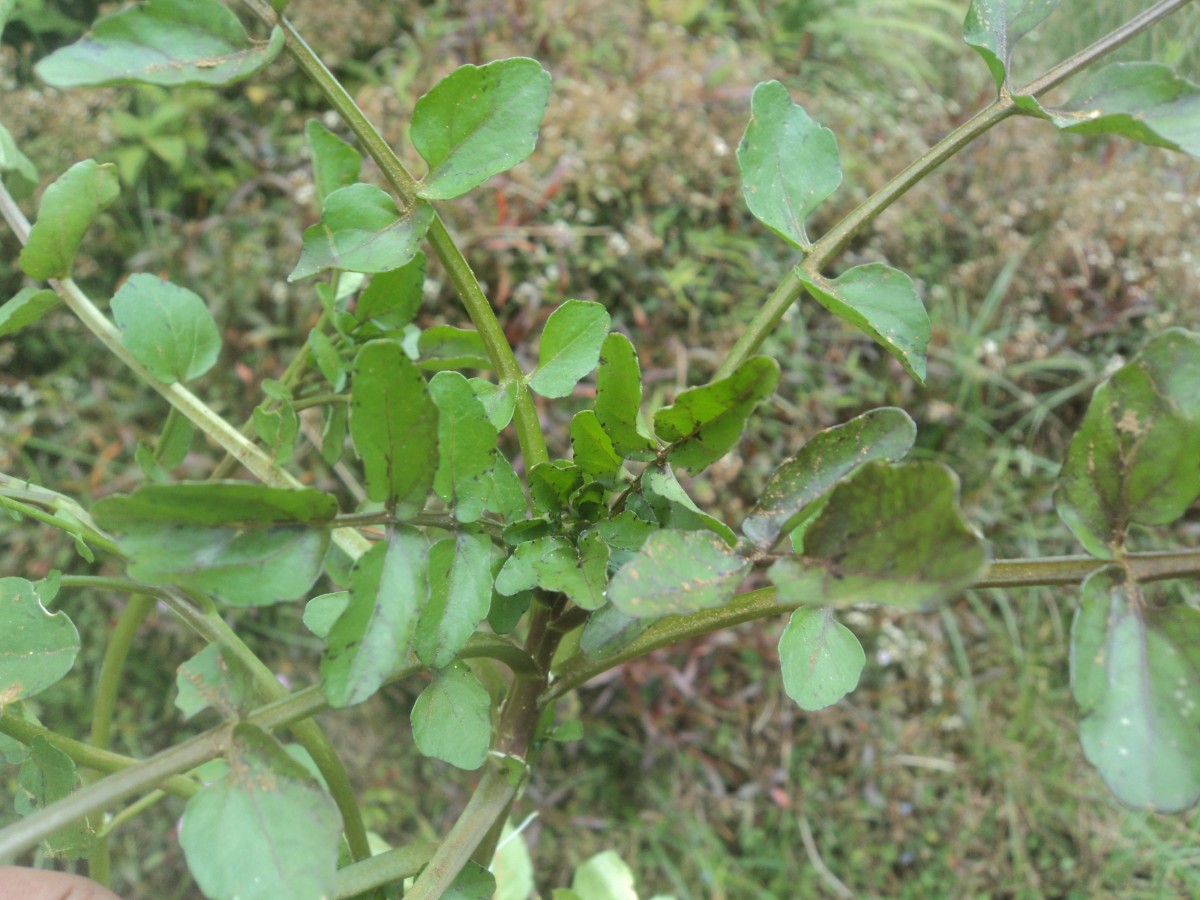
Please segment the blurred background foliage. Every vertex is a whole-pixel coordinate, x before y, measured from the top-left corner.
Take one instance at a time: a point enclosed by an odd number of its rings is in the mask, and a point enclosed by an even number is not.
[[[879,896],[1166,897],[1200,894],[1198,817],[1161,817],[1120,808],[1081,759],[1067,683],[1066,639],[1075,591],[972,592],[941,614],[902,617],[870,610],[849,617],[870,658],[860,690],[829,711],[803,714],[782,694],[774,646],[782,623],[765,622],[662,653],[609,674],[570,703],[587,730],[581,743],[548,746],[521,809],[539,813],[526,830],[543,889],[566,883],[576,863],[609,846],[631,863],[643,889],[691,897]],[[537,152],[529,162],[444,210],[525,361],[529,335],[567,297],[602,301],[639,348],[651,406],[710,376],[740,327],[792,263],[788,250],[751,220],[741,201],[734,157],[755,82],[774,77],[839,137],[847,180],[809,229],[817,234],[987,99],[991,79],[957,34],[966,3],[955,0],[424,0],[417,2],[294,0],[288,13],[406,160],[421,170],[405,134],[415,99],[455,66],[514,55],[535,56],[554,74],[555,88]],[[1077,552],[1050,504],[1054,476],[1092,388],[1160,327],[1200,327],[1200,167],[1192,160],[1103,138],[1066,141],[1034,121],[1006,122],[909,194],[851,246],[840,266],[882,259],[914,275],[935,325],[927,387],[916,387],[879,348],[810,304],[792,310],[764,348],[785,366],[780,391],[737,451],[689,485],[700,504],[738,523],[775,465],[814,432],[881,403],[905,406],[920,424],[919,454],[948,463],[961,475],[965,510],[1003,557]],[[93,297],[106,298],[130,272],[153,271],[203,295],[222,329],[225,362],[206,378],[202,393],[234,422],[249,416],[263,378],[279,376],[321,310],[311,283],[287,284],[303,228],[317,219],[302,126],[309,116],[338,125],[286,58],[246,85],[216,92],[144,88],[58,93],[36,83],[31,64],[118,3],[19,0],[0,47],[0,117],[49,182],[79,158],[116,162],[124,194],[91,230],[75,271]],[[163,402],[124,373],[66,312],[13,340],[0,339],[0,470],[90,500],[140,482],[133,449],[162,426]],[[352,762],[370,826],[394,844],[444,833],[470,786],[411,750],[406,713],[420,685],[400,685],[327,723]],[[195,730],[172,707],[174,667],[199,647],[164,612],[147,625],[117,718],[115,749],[145,755]],[[179,809],[167,802],[114,836],[117,885],[129,897],[190,897],[173,828]],[[73,592],[60,598],[86,637],[76,672],[34,706],[45,722],[82,738],[90,712],[89,689],[122,598]],[[1022,46],[1017,70],[1031,78],[1145,4],[1069,1]],[[287,608],[242,611],[231,617],[286,680],[312,679],[319,650]],[[58,534],[10,521],[0,524],[2,573],[37,579],[53,567],[93,572]],[[1200,78],[1200,14],[1190,8],[1121,52],[1122,58],[1156,58]],[[423,321],[464,323],[453,297],[433,268]],[[541,410],[561,454],[570,415],[586,402],[586,390]],[[0,297],[20,289],[14,237],[0,230]],[[327,488],[337,484],[309,446],[291,466]],[[205,478],[218,456],[198,441],[178,474]],[[1174,541],[1200,537],[1200,516],[1192,515]],[[38,186],[14,184],[30,210]]]

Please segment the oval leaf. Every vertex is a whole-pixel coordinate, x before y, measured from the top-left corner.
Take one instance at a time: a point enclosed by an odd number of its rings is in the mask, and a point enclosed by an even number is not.
[[[386,341],[373,341],[363,346],[356,360],[351,393],[350,432],[354,445],[364,464],[367,494],[370,499],[396,507],[401,516],[414,514],[423,508],[438,467],[438,413],[423,376],[398,344]]]
[[[74,258],[85,231],[97,214],[111,204],[119,194],[119,182],[114,165],[101,165],[92,160],[85,160],[75,164],[45,190],[40,200],[37,219],[30,232],[28,240],[19,257],[19,265],[29,277],[40,280],[69,277]]]
[[[380,273],[400,268],[415,258],[433,218],[433,208],[427,203],[418,203],[402,214],[390,195],[376,187],[365,184],[355,184],[336,190],[326,197],[321,221],[305,230],[300,259],[288,277],[288,281],[296,281],[332,268],[362,273]]]
[[[812,711],[831,706],[856,687],[865,663],[865,655],[861,645],[853,633],[834,618],[832,607],[817,609],[798,609],[793,612],[778,644],[784,687],[790,698],[803,709]]]
[[[228,774],[220,781],[207,786],[187,801],[178,836],[190,870],[206,896],[218,900],[273,900],[284,897],[300,900],[317,900],[333,895],[341,821],[336,804],[304,766],[289,755],[270,734],[244,722],[234,727]]]
[[[51,290],[26,287],[11,299],[0,307],[0,337],[4,337],[37,322],[45,315],[61,304],[59,297]]]
[[[535,59],[513,58],[480,66],[464,65],[446,77],[416,103],[410,132],[413,145],[430,167],[418,195],[430,200],[444,200],[460,196],[494,175],[512,168],[532,154],[550,94],[550,75]]]
[[[88,34],[74,44],[54,52],[34,68],[39,77],[49,85],[60,88],[139,82],[169,86],[189,84],[222,85],[246,78],[266,65],[283,49],[285,39],[281,28],[273,28],[269,42],[251,40],[234,13],[218,0],[149,0],[98,20]]]
[[[737,151],[743,194],[752,214],[789,243],[804,250],[810,244],[805,231],[805,219],[841,184],[842,172],[836,139],[833,132],[812,120],[802,107],[791,102],[786,88],[778,80],[757,84],[751,99],[751,118]]]
[[[394,671],[405,663],[411,651],[418,619],[429,597],[428,548],[424,535],[410,527],[397,527],[389,536],[388,540],[378,543],[359,559],[352,573],[348,605],[328,634],[326,652],[321,664],[324,694],[332,707],[343,707],[362,702],[374,694]]]
[[[1200,795],[1200,611],[1186,606],[1147,607],[1138,584],[1126,581],[1121,569],[1110,567],[1093,574],[1084,582],[1081,601],[1071,631],[1071,683],[1081,714],[1080,735],[1086,757],[1098,769],[1112,792],[1126,804],[1177,813],[1192,807]]]
[[[130,276],[112,299],[111,308],[125,346],[157,379],[165,383],[185,382],[203,375],[216,363],[220,349],[220,337],[215,321],[201,298],[193,292],[149,274],[140,273]]]
[[[0,577],[0,711],[8,704],[37,694],[56,683],[70,671],[80,647],[80,640],[76,628],[64,612],[49,613],[44,607],[34,585],[23,578]]]
[[[411,711],[411,722],[414,740],[418,750],[425,756],[442,760],[464,770],[476,770],[486,762],[491,736],[490,718],[491,696],[464,662],[457,661],[435,672],[432,683],[419,695]]]
[[[596,367],[611,320],[608,312],[601,304],[589,301],[567,300],[550,315],[543,329],[538,350],[538,366],[528,377],[528,386],[543,397],[556,398],[569,396],[577,382]]]
[[[653,439],[645,430],[640,421],[642,394],[640,369],[635,349],[625,335],[614,333],[609,335],[602,344],[597,375],[595,415],[600,425],[609,436],[614,450],[623,458],[646,461],[654,458],[657,448]]]
[[[492,597],[493,581],[491,570],[491,542],[485,535],[462,532],[433,544],[429,553],[430,598],[420,615],[415,635],[415,652],[423,664],[439,669],[449,664],[488,614]]]
[[[1173,328],[1150,341],[1132,361],[1117,371],[1095,391],[1082,424],[1072,439],[1057,484],[1055,503],[1060,516],[1091,555],[1108,559],[1123,546],[1128,524],[1160,525],[1172,523],[1184,513],[1200,492],[1200,335]]]
[[[1006,84],[1013,49],[1016,43],[1050,15],[1058,6],[1060,0],[972,0],[963,25],[963,40],[978,51],[990,70],[998,88]]]
[[[663,530],[651,535],[628,563],[617,572],[609,587],[609,597],[616,608],[630,616],[649,618],[673,614],[684,614],[706,608],[721,606],[731,598],[749,569],[749,561],[733,553],[721,539],[707,532]]]
[[[658,410],[654,417],[654,428],[659,438],[670,443],[669,458],[672,464],[698,472],[727,453],[741,437],[747,418],[758,403],[773,394],[779,378],[779,365],[769,357],[755,357],[746,361],[727,378],[681,392],[673,405]]]
[[[496,458],[498,432],[467,379],[458,372],[444,371],[435,375],[429,384],[429,391],[438,410],[438,464],[434,482],[435,493],[451,507],[456,520],[466,523],[476,521],[481,516],[492,489],[492,472]]]
[[[11,171],[15,172],[27,181],[36,184],[39,179],[37,168],[19,148],[6,127],[0,123],[0,173]],[[3,2],[0,2],[0,34],[3,30]]]
[[[314,180],[318,201],[323,206],[325,198],[336,190],[353,185],[357,181],[361,168],[361,157],[354,147],[336,135],[316,119],[309,119],[305,127],[305,134],[312,157]]]
[[[916,426],[904,410],[893,408],[882,408],[867,412],[841,425],[832,427],[813,436],[796,456],[780,465],[768,481],[758,502],[742,525],[743,532],[761,549],[770,549],[782,534],[790,531],[800,513],[825,494],[839,481],[871,459],[901,460],[911,448],[916,438]]]
[[[600,424],[595,412],[591,410],[584,410],[575,415],[571,422],[569,429],[573,460],[587,475],[610,484],[621,470],[622,458],[617,454],[609,437]]]
[[[840,605],[871,603],[908,608],[923,608],[949,599],[975,581],[989,560],[985,543],[963,520],[957,505],[958,483],[953,473],[941,464],[925,462],[894,465],[875,460],[833,490],[823,510],[803,534],[804,556],[779,559],[767,572],[783,602],[813,605]]]

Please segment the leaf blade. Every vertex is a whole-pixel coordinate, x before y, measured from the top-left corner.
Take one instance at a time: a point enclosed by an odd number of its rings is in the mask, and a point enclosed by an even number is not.
[[[44,191],[40,200],[37,219],[31,228],[28,240],[18,258],[19,266],[29,277],[40,280],[68,277],[77,251],[85,232],[95,217],[115,200],[119,193],[119,183],[114,165],[101,165],[92,160],[84,160],[73,165]]]

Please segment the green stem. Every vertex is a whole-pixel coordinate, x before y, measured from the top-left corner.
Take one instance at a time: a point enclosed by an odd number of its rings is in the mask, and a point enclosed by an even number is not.
[[[338,871],[333,894],[334,900],[340,900],[363,894],[377,886],[415,876],[427,863],[437,847],[431,843],[416,843],[382,853],[369,859],[346,866]]]
[[[476,277],[439,217],[435,214],[427,236],[431,246],[460,297],[502,383],[514,382],[518,388],[514,418],[518,439],[527,468],[548,460],[548,453],[534,402],[514,353]],[[245,0],[246,4],[268,25],[280,27],[284,31],[288,53],[311,79],[354,134],[365,151],[377,164],[405,209],[423,202],[418,196],[419,184],[345,89],[291,24],[261,0]]]
[[[579,654],[566,659],[555,672],[550,688],[540,700],[543,704],[552,702],[608,670],[654,651],[754,620],[791,613],[800,604],[779,602],[775,587],[766,587],[737,596],[724,607],[660,620],[614,655],[596,661]],[[994,561],[970,589],[1025,587],[1043,585],[1074,585],[1113,561],[1080,555]],[[1200,575],[1200,550],[1132,553],[1117,562],[1137,581],[1146,582]]]
[[[60,530],[78,539],[111,553],[119,553],[115,543],[98,531],[89,528],[81,522],[73,522],[57,517],[38,508],[11,497],[0,494],[0,506]]]
[[[120,826],[133,819],[169,795],[160,789],[149,793],[110,818],[95,834],[96,839],[105,840]]]
[[[1190,0],[1164,0],[1014,92],[1004,90],[996,99],[944,137],[848,214],[812,245],[800,266],[811,276],[820,276],[821,272],[862,229],[948,159],[1003,120],[1021,112],[1013,103],[1013,95],[1039,96],[1128,41],[1146,28],[1187,4]],[[758,350],[768,335],[772,333],[787,310],[805,291],[795,271],[790,271],[754,316],[713,377],[717,380],[726,377]]]

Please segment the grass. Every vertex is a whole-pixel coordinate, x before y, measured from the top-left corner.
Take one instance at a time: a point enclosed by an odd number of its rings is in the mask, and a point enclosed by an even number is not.
[[[869,651],[861,689],[831,710],[805,715],[783,695],[774,652],[781,623],[766,623],[651,656],[589,685],[562,713],[584,720],[583,742],[549,746],[517,815],[539,811],[525,832],[546,894],[592,853],[613,847],[635,868],[641,890],[688,898],[797,897],[1174,897],[1200,893],[1200,843],[1196,813],[1166,818],[1120,808],[1081,758],[1065,656],[1074,592],[1042,590],[970,593],[941,614],[901,617],[869,610],[846,617]],[[754,82],[775,76],[840,137],[847,179],[824,217],[844,212],[970,109],[987,75],[978,59],[912,35],[899,59],[867,29],[827,41],[833,21],[889,9],[954,30],[947,15],[924,20],[922,3],[619,3],[505,4],[436,2],[404,15],[365,1],[353,4],[296,3],[301,28],[349,74],[359,100],[404,149],[403,123],[417,94],[455,64],[521,53],[544,59],[557,84],[536,158],[450,211],[512,334],[526,334],[564,297],[602,300],[636,338],[654,403],[703,378],[792,259],[743,211],[733,157]],[[935,325],[927,387],[917,388],[876,348],[811,304],[792,311],[764,349],[785,363],[780,393],[735,454],[690,485],[699,503],[739,520],[776,464],[813,432],[883,402],[907,407],[921,425],[918,453],[959,471],[966,511],[1004,557],[1075,551],[1050,502],[1053,478],[1093,385],[1158,327],[1200,327],[1194,235],[1200,232],[1200,171],[1194,162],[1104,141],[1059,141],[1032,123],[1016,122],[989,136],[905,198],[851,248],[845,264],[884,258],[917,277]],[[226,337],[226,362],[205,389],[237,421],[248,412],[259,376],[281,372],[316,306],[309,287],[281,285],[300,234],[296,199],[308,177],[299,132],[315,101],[306,89],[288,86],[288,109],[233,93],[213,112],[186,108],[179,118],[191,155],[220,174],[212,187],[177,190],[160,158],[89,238],[79,277],[100,297],[132,268],[173,276],[207,297]],[[138,483],[132,451],[161,424],[161,408],[62,317],[16,342],[0,341],[1,468],[86,497]],[[407,712],[418,685],[402,685],[329,724],[355,772],[370,826],[394,843],[444,834],[471,781],[417,756],[407,739]],[[108,135],[109,108],[138,110],[120,91],[65,95],[51,104],[34,85],[7,85],[4,119],[49,174],[90,153],[114,153],[138,141],[134,127],[98,149],[77,122]],[[145,754],[186,731],[171,707],[173,667],[199,648],[163,616],[142,633],[115,732],[117,748]],[[172,829],[181,806],[170,799],[115,835],[118,883],[127,898],[190,896]],[[114,598],[72,593],[59,599],[90,637],[72,678],[36,705],[47,723],[81,723]],[[240,613],[243,633],[298,682],[312,677],[317,654],[307,644],[274,639],[301,632],[296,609]],[[82,570],[69,545],[43,530],[0,525],[3,571],[37,578],[53,566]],[[1022,46],[1024,64],[1077,49],[1129,4],[1088,4],[1094,16],[1059,13],[1043,39]],[[1195,67],[1196,11],[1145,38],[1145,49]],[[0,287],[15,292],[12,239],[0,234]],[[774,24],[804,6],[796,43],[781,47]],[[198,445],[183,470],[203,478],[214,460]],[[426,308],[430,322],[454,308],[444,288]],[[891,72],[882,92],[862,72]],[[545,410],[551,421],[568,421],[567,404]],[[207,144],[195,144],[195,120],[205,119]],[[912,72],[913,57],[937,65]]]

